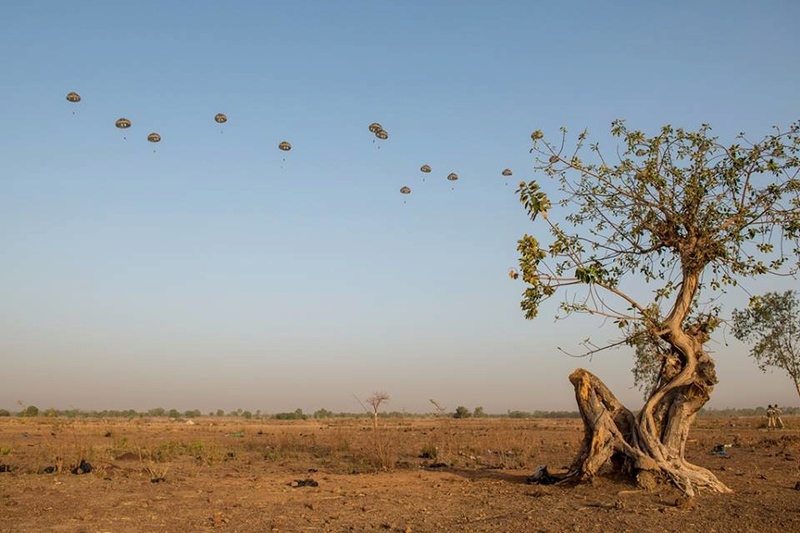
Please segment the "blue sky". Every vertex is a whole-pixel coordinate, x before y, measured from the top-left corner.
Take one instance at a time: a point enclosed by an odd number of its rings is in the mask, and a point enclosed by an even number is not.
[[[16,409],[18,402],[46,407],[292,410],[359,410],[354,398],[380,389],[391,394],[390,410],[429,411],[429,397],[449,407],[483,405],[487,411],[575,408],[567,373],[580,364],[599,374],[634,408],[640,398],[630,379],[631,354],[621,351],[577,361],[557,352],[591,335],[603,340],[603,325],[582,319],[554,324],[552,305],[535,322],[525,321],[519,308],[521,284],[509,282],[505,271],[516,264],[516,239],[542,230],[529,223],[513,192],[518,179],[531,179],[530,132],[540,128],[552,136],[563,125],[609,144],[608,125],[616,117],[650,133],[666,122],[693,129],[706,122],[725,140],[744,130],[756,137],[798,119],[800,6],[793,2],[530,2],[426,1],[188,2],[38,2],[0,5],[0,77],[2,120],[0,131],[0,356],[4,378],[0,407]],[[720,338],[714,346],[721,380],[710,407],[798,403],[790,381],[779,373],[763,375],[746,356],[747,347]],[[375,143],[366,126],[380,121],[391,137]],[[128,117],[134,125],[124,133],[113,126],[117,118]],[[79,105],[65,101],[69,90],[82,94]],[[157,146],[145,141],[153,130],[163,137]],[[291,153],[276,149],[282,139],[293,143]],[[220,127],[212,118],[221,111],[230,119]],[[743,295],[732,294],[728,306],[743,304]],[[424,177],[417,169],[426,162],[434,171]],[[780,281],[768,287],[791,288],[795,281]],[[444,178],[452,171],[461,178],[453,185]],[[512,179],[500,177],[505,167],[515,170]]]

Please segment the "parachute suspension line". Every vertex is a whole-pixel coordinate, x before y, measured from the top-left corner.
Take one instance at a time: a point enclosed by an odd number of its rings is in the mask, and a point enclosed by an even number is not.
[[[411,188],[407,186],[404,186],[400,188],[400,193],[405,196],[405,195],[409,195],[411,192]],[[405,198],[403,203],[406,204],[406,201]]]
[[[123,117],[118,119],[115,123],[115,125],[118,129],[123,130],[123,140],[127,140],[127,138],[124,132],[124,130],[130,128],[132,124],[130,120],[126,118]]]
[[[287,141],[283,141],[279,143],[278,147],[281,151],[285,152],[289,152],[292,148],[291,144]],[[285,169],[284,168],[284,164],[286,163],[286,159],[285,154],[282,158],[281,170]]]
[[[501,173],[502,176],[505,177],[511,177],[513,174],[512,170],[508,168],[505,168]],[[505,186],[508,186],[508,181],[506,179],[505,183]]]
[[[221,125],[227,122],[227,116],[223,113],[217,113],[214,118],[215,122]],[[221,127],[220,131],[220,135],[224,133],[224,128]]]
[[[76,104],[80,102],[81,100],[81,96],[76,92],[69,92],[66,96],[66,100],[72,104]],[[73,106],[72,115],[76,115],[76,111],[74,107]]]
[[[428,164],[425,164],[420,167],[420,171],[424,174],[423,175],[422,181],[425,182],[425,174],[426,174],[430,173],[432,169],[431,168]]]
[[[147,140],[152,143],[157,143],[161,141],[161,135],[155,132],[151,132],[147,137]],[[156,150],[154,146],[153,153],[156,153]]]
[[[459,178],[457,174],[453,172],[454,173],[450,173],[447,177],[447,180],[452,182],[452,183],[456,182]],[[454,189],[454,185],[450,187],[452,192]]]
[[[374,134],[375,137],[379,140],[384,140],[388,139],[388,132],[384,130],[381,124],[376,122],[372,122],[368,127],[369,131]],[[377,148],[380,151],[380,143],[377,143]],[[373,140],[373,144],[376,144],[375,138]]]

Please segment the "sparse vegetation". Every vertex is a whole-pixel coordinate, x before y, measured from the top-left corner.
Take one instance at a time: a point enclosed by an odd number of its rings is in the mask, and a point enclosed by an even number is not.
[[[29,405],[24,408],[19,414],[19,416],[26,417],[35,417],[39,415],[39,408],[34,405]]]
[[[458,419],[469,418],[473,415],[472,414],[468,408],[464,406],[458,406],[456,409],[455,414],[454,412],[453,417]]]
[[[749,353],[763,373],[769,368],[775,368],[784,371],[793,382],[796,392],[800,397],[800,302],[795,291],[787,291],[783,293],[771,292],[751,298],[749,308],[742,310],[735,310],[733,314],[733,334],[739,340],[755,343]]]
[[[4,468],[2,508],[20,520],[67,518],[70,511],[51,503],[64,497],[52,487],[75,486],[86,499],[81,508],[91,510],[96,527],[111,530],[109,520],[118,518],[120,500],[148,503],[126,509],[126,515],[145,521],[155,516],[170,523],[169,530],[181,530],[176,518],[224,507],[241,526],[244,511],[264,516],[262,509],[280,506],[307,517],[316,530],[330,530],[332,525],[321,521],[338,515],[366,517],[381,504],[405,513],[410,509],[419,519],[413,529],[460,530],[465,513],[479,513],[490,499],[498,515],[520,518],[523,522],[503,523],[497,530],[526,530],[527,519],[511,508],[552,511],[555,503],[574,514],[572,491],[565,487],[532,490],[516,484],[523,481],[533,467],[549,460],[563,465],[580,445],[579,420],[552,417],[547,419],[494,417],[454,420],[450,417],[379,417],[380,435],[390,446],[382,464],[376,454],[372,415],[320,420],[247,420],[241,417],[208,418],[189,424],[158,417],[106,419],[82,418],[0,418],[0,463]],[[748,502],[756,509],[766,503],[789,502],[793,495],[786,482],[796,483],[787,457],[796,455],[798,439],[793,429],[776,437],[757,428],[764,422],[757,407],[756,416],[731,418],[735,411],[706,412],[702,420],[703,433],[688,444],[690,451],[703,465],[737,467],[735,471],[722,471],[723,476],[760,493],[755,501],[749,494],[737,503]],[[623,496],[628,511],[650,509],[670,494],[634,491],[640,496]],[[301,476],[318,480],[320,491],[287,500],[286,483]],[[618,501],[631,485],[611,479],[596,486],[599,501]],[[444,503],[459,515],[448,527],[436,527],[425,509],[439,513]],[[709,455],[708,450],[720,442],[732,442],[735,463]],[[253,489],[258,487],[257,506],[229,505],[232,497],[241,502],[253,497]],[[738,478],[741,472],[768,472],[767,480],[748,474]],[[517,503],[503,511],[496,507],[510,499]],[[785,419],[791,428],[797,423],[785,409]],[[92,464],[90,473],[80,469],[81,461]],[[166,482],[168,493],[150,486]],[[33,530],[51,530],[55,520]],[[53,507],[52,512],[35,514],[35,509]],[[647,514],[626,512],[627,519]],[[645,524],[641,522],[627,526],[641,530]],[[755,446],[770,453],[751,453]],[[5,504],[9,501],[19,501],[15,509]]]
[[[341,419],[364,418],[375,418],[371,408],[357,412],[335,412],[321,407],[310,416],[299,408],[291,412],[280,412],[272,414],[262,414],[260,410],[255,412],[243,410],[226,413],[222,410],[213,411],[205,415],[198,409],[187,410],[177,417],[171,417],[171,410],[157,408],[139,412],[133,409],[121,410],[90,410],[49,408],[46,412],[39,412],[37,416],[45,416],[59,420],[64,419],[90,418],[97,419],[144,419],[173,418],[177,421],[207,417],[212,418],[246,418],[246,413],[250,412],[250,419],[257,420],[275,419],[280,420],[301,420],[311,418],[319,419],[330,418]],[[578,411],[523,411],[515,410],[504,413],[486,413],[480,405],[474,409],[470,416],[493,418],[505,417],[524,418],[566,418],[579,416]],[[393,411],[378,411],[377,419],[420,418],[447,415],[446,408],[434,413],[420,413]],[[14,412],[0,408],[0,416],[14,416]],[[16,416],[25,416],[22,410]]]
[[[382,431],[378,422],[380,406],[390,400],[390,396],[384,392],[374,392],[365,400],[366,405],[356,397],[357,400],[366,413],[370,415],[372,419],[373,448],[375,465],[384,470],[393,467],[391,448],[391,442]]]
[[[277,413],[272,417],[277,420],[303,420],[307,419],[307,415],[304,414],[302,409],[299,408],[292,412]]]

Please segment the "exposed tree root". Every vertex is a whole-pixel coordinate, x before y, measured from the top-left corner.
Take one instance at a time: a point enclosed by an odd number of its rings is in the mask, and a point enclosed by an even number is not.
[[[587,480],[595,476],[609,460],[616,470],[633,478],[642,486],[650,489],[658,478],[666,478],[687,495],[694,496],[696,488],[701,488],[719,492],[730,492],[729,488],[721,482],[709,470],[687,463],[683,457],[683,449],[692,417],[676,417],[677,423],[667,426],[680,435],[679,445],[675,450],[662,443],[665,439],[643,432],[642,416],[647,413],[642,412],[639,419],[620,403],[601,380],[584,369],[578,369],[569,376],[575,390],[576,398],[584,425],[584,438],[578,454],[566,473],[556,474],[549,473],[542,465],[528,480],[533,483],[555,483]]]

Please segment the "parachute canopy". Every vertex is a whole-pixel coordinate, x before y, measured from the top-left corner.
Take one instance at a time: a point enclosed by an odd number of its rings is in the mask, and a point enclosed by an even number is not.
[[[375,132],[375,136],[379,139],[384,140],[388,139],[388,134],[385,130],[381,129],[379,129],[379,130]]]
[[[115,123],[116,128],[125,129],[131,127],[131,122],[129,119],[122,117],[124,118],[119,118]]]
[[[400,188],[400,193],[403,194],[410,194],[411,192],[411,191],[410,187],[406,186],[404,186]]]
[[[147,137],[148,142],[157,143],[161,141],[161,135],[155,132],[151,132]]]
[[[219,113],[215,115],[214,120],[218,123],[222,124],[226,122],[227,122],[227,116],[223,113]]]
[[[70,102],[76,103],[81,101],[81,96],[76,92],[70,92],[66,95],[66,99]]]
[[[383,129],[380,123],[374,122],[369,125],[369,131],[374,134]]]
[[[282,141],[278,146],[279,149],[283,151],[290,151],[292,147],[291,148],[291,144],[287,141]]]
[[[448,180],[451,181],[457,181],[458,179],[458,175],[455,173],[450,173],[447,177]]]
[[[429,173],[431,172],[431,168],[429,165],[425,164],[421,166],[420,169],[423,173]]]
[[[507,177],[512,176],[513,174],[512,170],[507,168],[502,171],[502,176]]]

